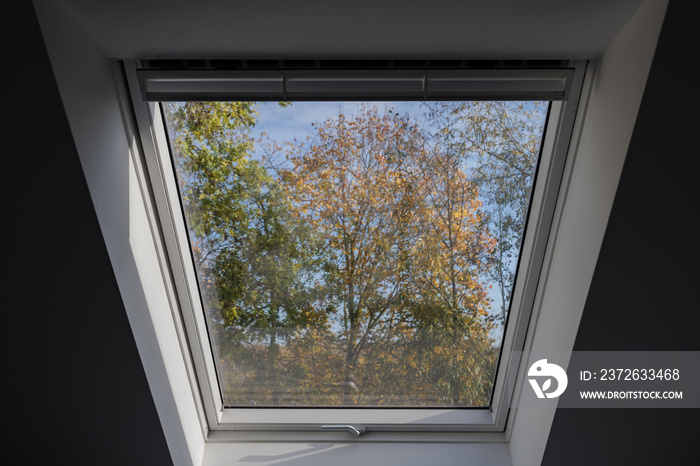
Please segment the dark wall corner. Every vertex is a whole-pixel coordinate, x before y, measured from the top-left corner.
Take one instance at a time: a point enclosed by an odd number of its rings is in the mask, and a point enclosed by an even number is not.
[[[5,458],[19,457],[21,464],[122,465],[168,465],[172,462],[106,250],[31,1],[21,1],[4,8],[2,33],[3,53],[3,94],[2,153],[6,162],[1,175],[4,207],[3,293],[3,348],[9,370],[5,372],[3,395],[11,416],[4,419],[13,436],[5,445]]]

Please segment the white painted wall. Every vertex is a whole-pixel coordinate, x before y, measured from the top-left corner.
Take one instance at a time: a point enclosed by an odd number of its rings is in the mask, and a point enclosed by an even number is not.
[[[176,333],[170,305],[163,280],[143,197],[140,191],[134,164],[133,141],[128,141],[121,113],[110,62],[54,1],[36,1],[35,6],[61,95],[110,258],[170,451],[177,465],[199,465],[203,456],[204,439]],[[101,422],[109,422],[108,418],[95,420],[96,429]]]
[[[554,248],[549,257],[549,274],[538,291],[536,310],[539,302],[539,314],[531,323],[525,347],[525,351],[560,353],[572,350],[598,256],[647,79],[666,8],[668,2],[651,0],[646,2],[614,39],[597,62],[585,115],[579,115],[567,163],[572,166],[570,178],[564,187],[565,195],[559,197],[564,203],[556,230]],[[525,406],[515,410],[509,428],[511,454],[516,465],[537,465],[541,463],[557,405],[550,403],[534,409]],[[530,389],[523,374],[527,367],[522,367],[516,392]]]

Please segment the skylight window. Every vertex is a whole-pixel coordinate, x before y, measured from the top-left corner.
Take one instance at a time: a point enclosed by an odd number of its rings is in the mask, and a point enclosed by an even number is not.
[[[425,62],[409,64],[389,61],[205,61],[126,62],[126,69],[163,245],[162,266],[172,278],[172,302],[178,334],[193,390],[199,394],[201,422],[209,431],[318,431],[352,426],[355,432],[504,431],[522,351],[543,265],[586,64],[562,61],[530,62]]]
[[[221,395],[224,407],[490,407],[520,249],[544,131],[548,101],[321,102],[163,102],[163,111]]]

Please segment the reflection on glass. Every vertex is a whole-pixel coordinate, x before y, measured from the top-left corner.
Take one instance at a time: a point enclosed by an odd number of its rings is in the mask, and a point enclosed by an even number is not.
[[[162,103],[225,406],[455,406],[484,407],[489,405],[547,109],[547,102],[406,102],[384,103],[319,102],[271,103],[233,102]]]

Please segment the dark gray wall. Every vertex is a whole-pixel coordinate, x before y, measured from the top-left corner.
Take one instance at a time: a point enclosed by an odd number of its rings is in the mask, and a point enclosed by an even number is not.
[[[700,351],[700,304],[697,296],[700,285],[700,184],[698,135],[700,106],[695,46],[700,38],[694,20],[697,16],[691,2],[672,0],[666,15],[605,236],[574,347],[574,351]],[[699,409],[559,409],[556,413],[544,458],[543,465],[700,465],[697,454]]]
[[[3,378],[3,397],[11,415],[3,418],[13,437],[5,446],[4,457],[16,456],[23,464],[120,465],[165,465],[172,464],[112,271],[31,2],[16,2],[3,18],[3,91],[2,153],[8,163],[2,171],[2,191],[6,208],[3,225],[3,348],[8,370]],[[698,101],[691,46],[696,42],[691,5],[673,0],[667,14],[575,347],[579,350],[700,350],[697,335],[700,321],[696,293],[700,277],[697,177]],[[558,410],[544,458],[545,465],[694,464],[698,410],[572,410]]]
[[[113,273],[32,4],[24,0],[5,8],[2,23],[3,64],[2,111],[2,155],[5,161],[1,171],[3,208],[2,296],[3,359],[10,369],[2,375],[4,409],[10,409],[10,416],[1,416],[13,438],[3,441],[3,464],[110,465],[168,465],[172,463]]]

